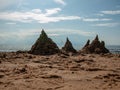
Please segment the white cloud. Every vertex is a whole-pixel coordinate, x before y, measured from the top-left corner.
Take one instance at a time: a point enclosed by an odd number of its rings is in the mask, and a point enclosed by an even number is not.
[[[88,32],[84,30],[80,30],[74,29],[76,30],[70,29],[62,29],[64,28],[58,29],[59,28],[55,29],[50,29],[44,30],[49,34],[47,35],[52,34],[56,34],[57,36],[60,35],[58,36],[63,35],[74,35],[72,34],[78,35],[87,36],[91,36],[95,34],[94,32]],[[41,30],[36,30],[38,29],[34,30],[30,30],[29,32],[31,33],[35,33],[40,34],[41,32]],[[26,31],[27,31],[27,30],[26,29]]]
[[[106,27],[114,27],[120,25],[120,23],[99,23],[101,24],[96,24],[91,26],[95,26]]]
[[[35,13],[41,13],[42,10],[38,9],[33,9],[32,11]]]
[[[16,12],[18,11],[14,12],[1,12],[0,14],[0,18],[1,20],[16,21],[20,22],[29,23],[33,21],[37,21],[39,23],[46,23],[53,22],[57,22],[65,20],[75,20],[82,19],[78,16],[52,16],[55,14],[60,13],[58,12],[62,10],[59,8],[55,8],[51,9],[47,9],[45,11],[47,12],[43,13],[42,12],[40,9],[34,9],[30,11],[24,12],[26,11],[22,12]]]
[[[59,4],[65,5],[67,4],[63,1],[65,0],[54,0],[55,2]]]
[[[110,21],[112,19],[104,18],[101,19],[97,18],[83,18],[82,20],[87,22],[91,22],[102,21]]]
[[[59,34],[48,34],[48,36],[59,36]]]
[[[53,9],[46,9],[46,14],[47,16],[55,14],[59,12],[60,11],[62,10],[59,8],[55,8]]]
[[[113,15],[120,14],[120,10],[112,10],[114,11],[110,10],[112,11],[101,11],[101,13],[106,14]]]
[[[67,29],[48,29],[46,30],[45,30],[48,35],[49,36],[53,37],[51,36],[56,36],[71,35],[77,35],[88,36],[92,36],[96,34],[93,32],[88,32],[83,30],[79,30]],[[0,32],[0,38],[7,38],[11,37],[15,38],[24,39],[31,36],[38,35],[42,32],[41,31],[40,29],[30,29],[28,30],[20,30],[12,32],[4,32],[4,30],[1,34]]]
[[[67,29],[56,29],[52,30],[46,30],[46,32],[55,32],[61,35],[78,35],[87,36],[91,36],[95,34],[94,32],[88,32],[83,30],[79,30]]]
[[[5,24],[11,25],[15,25],[17,23],[12,22],[8,22]]]
[[[99,13],[94,15],[101,16],[101,17],[105,15],[103,13]]]

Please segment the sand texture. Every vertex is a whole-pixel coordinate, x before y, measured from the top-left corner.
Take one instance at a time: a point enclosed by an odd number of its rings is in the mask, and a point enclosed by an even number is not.
[[[19,53],[12,52],[8,53],[0,53],[0,90],[120,90],[120,55],[106,54],[102,55],[101,53],[100,55],[94,54],[84,54],[71,56],[60,54],[58,54],[47,56],[33,55],[25,53]]]

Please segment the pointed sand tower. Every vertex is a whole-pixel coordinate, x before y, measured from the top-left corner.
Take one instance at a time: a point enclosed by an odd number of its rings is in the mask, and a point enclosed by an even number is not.
[[[86,53],[98,53],[96,54],[103,53],[109,53],[109,51],[105,46],[105,42],[103,41],[100,42],[97,34],[94,40],[93,40],[91,44],[88,43],[91,41],[87,41],[86,45],[82,48],[81,52]]]
[[[75,53],[77,52],[74,48],[72,44],[68,38],[67,37],[65,45],[64,46],[63,48],[62,46],[62,50],[66,52],[70,52]]]
[[[42,30],[40,36],[32,47],[30,51],[31,54],[40,55],[49,55],[54,54],[60,52],[60,51],[57,45],[55,45],[57,44],[53,42],[51,38],[48,37],[44,30]]]

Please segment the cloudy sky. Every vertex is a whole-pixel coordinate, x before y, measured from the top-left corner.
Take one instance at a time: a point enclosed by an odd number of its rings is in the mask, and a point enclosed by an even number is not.
[[[91,39],[91,40],[98,34],[100,38],[100,40],[104,40],[105,41],[107,45],[120,45],[120,16],[120,0],[0,0],[0,46],[2,47],[6,45],[8,45],[11,47],[17,46],[21,46],[21,48],[26,48],[28,44],[28,46],[32,45],[39,36],[40,32],[43,27],[47,33],[58,45],[63,44],[64,44],[66,37],[69,37],[71,41],[72,41],[74,45],[83,45],[85,44],[87,39]]]

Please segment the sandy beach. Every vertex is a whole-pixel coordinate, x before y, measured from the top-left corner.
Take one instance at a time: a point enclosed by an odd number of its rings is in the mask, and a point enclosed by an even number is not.
[[[0,90],[119,90],[120,86],[120,55],[106,54],[87,54],[73,55],[67,56],[69,55],[59,54],[45,56],[37,55],[33,55],[26,53],[8,52],[6,53],[0,53]]]
[[[120,90],[120,0],[43,0],[0,0],[0,90]]]

